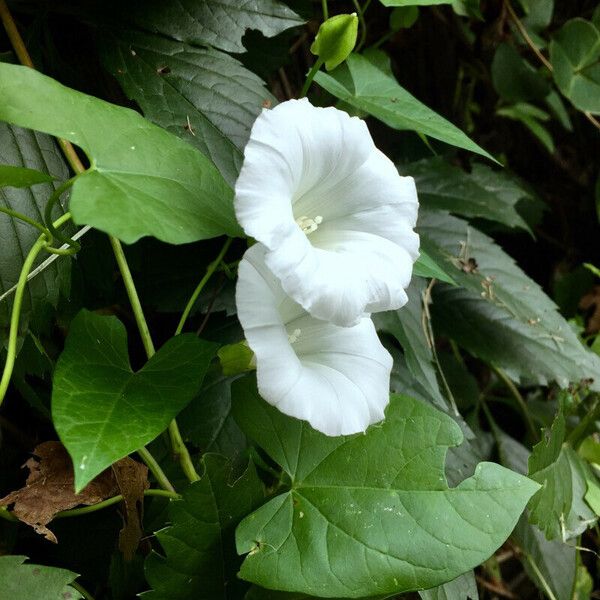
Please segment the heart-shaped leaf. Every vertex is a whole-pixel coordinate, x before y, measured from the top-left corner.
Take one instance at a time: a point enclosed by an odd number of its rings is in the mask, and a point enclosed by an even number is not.
[[[136,112],[75,91],[29,68],[0,63],[0,120],[47,133],[69,140],[84,150],[90,161],[90,169],[75,181],[71,192],[70,209],[76,222],[89,224],[131,243],[143,236],[151,235],[169,243],[184,243],[226,234],[242,235],[233,213],[232,192],[216,168],[203,154],[182,140],[148,121]]]
[[[311,429],[306,423],[284,415],[259,398],[253,377],[234,382],[234,415],[243,429],[282,467],[291,480],[290,489],[280,494],[242,521],[237,530],[238,552],[248,553],[240,571],[241,577],[264,587],[323,596],[359,597],[429,588],[453,579],[487,559],[506,540],[528,500],[539,487],[535,483],[496,464],[480,463],[474,475],[455,488],[448,488],[444,473],[444,460],[448,447],[459,445],[463,435],[455,421],[430,406],[405,396],[393,396],[384,423],[371,427],[366,434],[330,438]]]
[[[164,431],[172,419],[187,405],[199,388],[205,373],[218,348],[217,344],[201,340],[192,334],[184,334],[171,339],[156,353],[140,371],[133,373],[128,359],[126,330],[118,318],[101,316],[83,310],[72,322],[65,348],[58,361],[55,372],[52,399],[52,412],[53,422],[61,440],[73,458],[76,491],[80,490],[98,474],[117,460],[140,448]]]

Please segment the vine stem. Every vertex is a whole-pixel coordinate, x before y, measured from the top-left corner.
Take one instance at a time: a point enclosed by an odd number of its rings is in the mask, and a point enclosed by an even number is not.
[[[15,364],[19,324],[22,304],[28,276],[38,255],[48,245],[48,239],[45,233],[39,236],[39,237],[30,250],[22,266],[17,285],[11,316],[6,360],[0,382],[0,406],[5,397]],[[70,213],[65,213],[55,222],[55,226],[60,226],[71,218]]]
[[[366,21],[364,15],[370,4],[371,0],[367,0],[362,8],[357,0],[352,0],[358,15],[361,26],[361,31],[360,40],[357,46],[355,51],[359,52],[365,44],[367,35],[367,28]]]
[[[322,5],[323,21],[325,21],[329,18],[328,9],[328,1],[326,0],[322,0]]]
[[[539,436],[538,432],[531,418],[525,401],[518,389],[512,381],[501,368],[493,366],[491,367],[497,375],[502,381],[513,396],[521,410],[531,433],[534,439],[538,440]]]
[[[551,63],[540,50],[529,35],[525,27],[517,15],[509,0],[504,0],[504,4],[506,9],[526,44],[534,53],[543,65],[553,74],[554,69]],[[595,127],[600,130],[600,122],[588,111],[582,111],[587,120]]]
[[[28,270],[22,269],[15,295],[15,302],[11,319],[7,360],[0,385],[0,405],[4,397],[13,370],[16,353],[16,340],[20,308],[25,285],[32,265],[41,248],[37,241],[27,258]],[[136,318],[145,348],[149,359],[154,353],[154,348],[127,262],[119,240],[113,237],[109,236]],[[5,0],[0,0],[0,17],[10,41],[21,64],[31,68],[35,68],[33,63],[8,7]],[[138,452],[161,486],[168,491],[174,492],[174,489],[158,463],[147,449],[143,446]],[[58,138],[59,145],[65,157],[77,177],[86,171],[73,145],[67,140]],[[191,460],[185,446],[185,453],[180,454],[181,460]],[[35,254],[29,260],[35,248]],[[70,219],[70,212],[66,214]],[[14,337],[11,350],[11,341]],[[16,314],[16,327],[14,324]]]
[[[17,211],[6,207],[0,206],[0,212],[4,213],[11,217],[22,221],[38,229],[40,233],[45,235],[48,240],[51,240],[51,235],[49,230],[42,224]]]
[[[316,74],[324,63],[324,62],[321,58],[317,58],[317,59],[311,68],[308,74],[305,82],[300,93],[299,98],[305,97]]]
[[[76,581],[74,581],[69,584],[70,588],[71,587],[81,594],[83,596],[84,600],[95,600],[95,599],[90,592],[85,589],[81,584]]]
[[[233,240],[232,238],[228,238],[224,244],[216,258],[208,267],[205,274],[195,289],[186,306],[183,312],[175,332],[175,335],[179,335],[183,330],[186,321],[198,297],[206,284],[210,279],[224,258]]]

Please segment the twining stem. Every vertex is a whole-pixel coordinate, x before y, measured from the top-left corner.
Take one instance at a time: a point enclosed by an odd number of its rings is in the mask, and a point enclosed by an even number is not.
[[[365,44],[367,35],[367,28],[366,21],[364,15],[370,4],[371,0],[367,0],[362,8],[357,0],[353,0],[354,5],[358,16],[361,27],[360,41],[356,47],[355,51],[359,52]]]
[[[36,228],[50,241],[52,236],[47,228],[42,224],[17,211],[11,209],[6,207],[0,206],[0,212],[4,213],[14,218],[22,221]]]
[[[327,0],[322,0],[322,5],[323,21],[325,21],[329,18],[328,9],[328,4]]]
[[[183,330],[186,321],[197,299],[204,287],[223,260],[233,240],[232,238],[228,238],[224,244],[215,260],[209,265],[204,275],[195,289],[186,306],[182,314],[174,335],[179,335]]]
[[[73,254],[77,252],[81,249],[81,245],[76,241],[69,237],[64,235],[53,226],[52,221],[52,211],[57,202],[59,202],[61,195],[72,186],[76,179],[79,175],[76,176],[64,182],[59,186],[54,191],[46,204],[44,214],[44,218],[46,226],[53,238],[58,239],[61,243],[70,245],[65,253]],[[56,251],[62,253],[61,249],[56,249]]]
[[[316,62],[314,63],[307,76],[306,80],[300,93],[299,98],[305,97],[316,74],[324,63],[325,62],[321,58],[317,58]]]
[[[84,588],[81,584],[75,581],[71,583],[68,585],[77,591],[83,596],[84,600],[95,600],[91,593]]]
[[[23,267],[15,295],[15,302],[11,319],[7,360],[0,385],[0,405],[3,400],[14,365],[16,353],[16,345],[17,327],[13,325],[15,317],[17,326],[18,322],[24,287],[27,281],[28,274],[35,258],[41,249],[39,239],[27,258],[26,263],[35,249],[36,251],[28,266],[27,273]],[[110,236],[111,243],[129,295],[147,353],[149,358],[154,354],[154,349],[129,269],[119,240]],[[10,41],[21,64],[34,69],[34,65],[5,1],[0,0],[0,17],[7,32]],[[162,470],[160,466],[144,446],[138,453],[143,459],[162,487],[167,490],[174,492],[174,488]],[[70,166],[77,176],[85,172],[85,168],[72,144],[68,140],[58,139],[59,144]],[[180,460],[191,460],[186,448],[184,453],[180,454]],[[70,212],[56,222],[59,223],[66,216],[70,217]],[[11,351],[11,341],[14,337]],[[74,179],[70,179],[71,185]]]
[[[526,44],[532,50],[543,65],[553,74],[553,66],[543,54],[529,35],[525,27],[518,17],[509,0],[504,0],[504,4],[510,16]],[[600,129],[600,122],[588,111],[583,111],[584,115],[591,124],[598,129]]]
[[[19,324],[22,304],[28,276],[39,253],[48,245],[49,241],[45,232],[39,237],[30,250],[23,264],[17,284],[11,315],[6,361],[3,370],[2,377],[0,381],[0,406],[5,397],[12,374],[16,357]],[[71,217],[70,213],[65,213],[53,224],[57,227],[68,221]]]
[[[525,401],[518,389],[502,369],[492,366],[493,369],[498,376],[502,381],[513,396],[520,408],[526,421],[528,427],[534,439],[539,439],[539,433],[532,420]]]

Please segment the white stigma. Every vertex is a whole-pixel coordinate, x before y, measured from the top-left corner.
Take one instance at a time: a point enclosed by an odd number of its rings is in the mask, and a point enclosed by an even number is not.
[[[295,329],[288,337],[290,344],[294,344],[299,338],[301,334],[301,329]]]
[[[303,232],[307,236],[317,230],[319,225],[323,222],[323,216],[318,215],[313,218],[315,219],[304,216],[299,217],[296,222]]]

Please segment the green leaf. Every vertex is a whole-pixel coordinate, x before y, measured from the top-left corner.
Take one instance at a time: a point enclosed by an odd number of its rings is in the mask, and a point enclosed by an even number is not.
[[[440,209],[471,218],[478,217],[504,224],[510,227],[516,227],[530,231],[528,226],[516,209],[518,202],[523,199],[531,197],[531,193],[522,188],[517,179],[504,171],[496,171],[481,163],[473,164],[471,173],[467,173],[461,169],[452,165],[440,156],[407,165],[400,169],[404,174],[414,176],[421,205],[427,208]]]
[[[145,560],[145,573],[152,590],[141,594],[142,598],[150,600],[237,600],[242,597],[247,585],[235,577],[241,561],[235,550],[234,532],[238,522],[264,500],[264,489],[251,462],[243,475],[235,481],[230,481],[231,467],[225,458],[214,454],[208,454],[203,457],[204,472],[200,480],[193,483],[183,491],[181,500],[172,500],[169,504],[169,526],[157,532],[156,536],[166,556],[153,553]]]
[[[585,501],[587,490],[585,462],[565,443],[565,417],[559,413],[545,439],[535,446],[529,459],[529,476],[543,486],[533,497],[529,503],[530,521],[538,526],[546,535],[547,539],[559,539],[566,541],[579,535],[596,521],[596,516]]]
[[[420,249],[420,253],[419,257],[413,266],[413,275],[426,278],[434,278],[453,285],[456,285],[454,281],[427,253]]]
[[[372,115],[394,129],[416,131],[457,147],[469,150],[492,159],[488,153],[472,141],[458,128],[420,102],[398,84],[394,78],[378,68],[362,55],[351,54],[345,63],[329,74],[322,72],[317,73],[315,81],[334,96],[356,108]]]
[[[550,117],[548,113],[532,105],[522,102],[516,104],[498,109],[495,114],[520,122],[527,127],[530,131],[545,147],[551,154],[554,153],[555,147],[554,141],[551,134],[539,121],[549,121]]]
[[[53,422],[61,440],[73,458],[76,490],[80,490],[98,474],[117,460],[140,448],[164,431],[172,419],[187,405],[199,388],[207,368],[216,352],[217,344],[201,340],[192,334],[184,334],[171,339],[135,374],[132,370],[128,358],[126,329],[116,317],[104,317],[82,310],[72,322],[64,350],[59,359],[55,370],[52,403]]]
[[[67,139],[82,148],[88,156],[91,166],[73,185],[69,207],[76,222],[89,224],[130,243],[148,234],[170,243],[181,243],[223,235],[241,235],[233,213],[232,192],[211,162],[188,144],[149,122],[132,110],[116,106],[68,88],[30,68],[0,63],[0,119]]]
[[[247,29],[259,30],[265,37],[271,37],[291,27],[302,25],[304,21],[296,13],[283,3],[276,0],[254,0],[250,2],[241,2],[237,0],[184,0],[166,3],[161,0],[152,0],[141,3],[134,0],[126,3],[121,10],[126,19],[151,32],[156,32],[192,45],[209,46],[230,52],[246,52],[241,40]]]
[[[491,71],[493,85],[500,97],[509,102],[523,102],[543,99],[551,92],[551,83],[539,74],[519,53],[513,46],[507,43],[502,43],[497,49],[492,62]]]
[[[436,331],[453,339],[473,355],[505,370],[510,377],[517,381],[524,380],[543,385],[555,380],[561,387],[589,378],[595,379],[592,388],[600,390],[600,360],[583,346],[565,319],[559,314],[553,301],[514,262],[507,254],[488,237],[462,220],[444,213],[421,210],[419,228],[422,246],[441,266],[447,270],[462,288],[434,285],[432,311]]]
[[[393,7],[418,6],[428,6],[448,4],[452,4],[454,0],[380,0],[384,6]]]
[[[10,165],[0,165],[0,187],[5,186],[15,187],[19,188],[24,187],[30,187],[37,184],[51,182],[54,178],[46,173],[33,169]]]
[[[278,495],[241,522],[236,533],[238,552],[247,554],[239,576],[264,587],[317,595],[356,597],[429,588],[456,578],[490,556],[509,534],[536,486],[529,480],[492,463],[480,463],[474,476],[449,490],[444,474],[444,460],[448,447],[458,445],[463,437],[458,426],[447,416],[428,405],[405,396],[393,396],[384,422],[362,434],[344,437],[327,437],[311,429],[305,422],[289,418],[261,400],[256,391],[255,379],[249,377],[234,383],[234,414],[240,425],[289,475],[292,488]]]
[[[197,48],[180,42],[132,31],[105,33],[102,38],[101,52],[105,66],[117,79],[130,99],[135,100],[147,118],[193,145],[215,163],[226,181],[233,187],[242,162],[242,151],[248,139],[253,122],[266,104],[275,105],[277,100],[265,89],[264,82],[229,55],[210,49]]]
[[[577,569],[577,576],[574,590],[572,600],[590,600],[594,587],[594,580],[584,565],[579,565]]]
[[[68,176],[68,170],[57,145],[49,136],[0,123],[0,162],[45,173],[50,180],[65,180]],[[31,318],[37,326],[44,318],[44,305],[56,305],[60,296],[70,285],[70,259],[62,258],[54,262],[27,285],[21,313],[20,332],[25,333]],[[41,233],[28,224],[16,220],[0,212],[0,238],[1,242],[0,279],[0,297],[16,284],[26,255]],[[60,182],[55,183],[44,183],[29,189],[7,188],[0,189],[0,205],[18,211],[37,221],[42,221],[46,202]],[[12,295],[0,301],[0,345],[7,336],[12,302]],[[52,215],[56,219],[65,212],[58,202]],[[34,264],[34,268],[47,257],[42,253]]]
[[[473,571],[470,571],[450,582],[433,589],[419,592],[419,594],[422,600],[478,600],[479,598],[477,587]]]
[[[310,48],[311,53],[317,56],[320,60],[324,62],[328,72],[344,62],[354,48],[356,44],[358,29],[358,17],[355,12],[352,14],[339,14],[329,18],[320,25],[317,35],[313,43]]]
[[[404,28],[408,28],[412,27],[419,17],[419,9],[415,6],[409,6],[407,7],[398,7],[394,8],[389,17],[389,24],[391,31],[397,32]]]
[[[594,24],[581,18],[576,18],[567,22],[554,37],[550,45],[550,56],[553,68],[554,79],[559,89],[579,110],[600,114],[600,32]]]
[[[436,373],[433,363],[432,350],[423,327],[423,295],[428,282],[414,276],[411,285],[407,290],[408,302],[404,307],[398,310],[378,313],[371,315],[377,329],[388,333],[394,336],[403,348],[407,366],[414,377],[425,389],[436,405],[445,410],[447,409],[447,403],[439,390]]]
[[[0,556],[0,580],[2,584],[2,596],[8,600],[64,600],[68,598],[72,600],[78,600],[83,597],[73,588],[69,584],[73,582],[79,575],[67,570],[53,567],[24,563],[27,557],[15,555]]]

